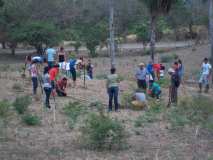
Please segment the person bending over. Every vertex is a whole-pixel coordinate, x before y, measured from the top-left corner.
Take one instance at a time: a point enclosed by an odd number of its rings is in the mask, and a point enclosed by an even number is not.
[[[67,96],[66,90],[67,84],[67,79],[68,78],[64,77],[63,78],[57,81],[56,86],[56,91],[59,97],[60,96]]]

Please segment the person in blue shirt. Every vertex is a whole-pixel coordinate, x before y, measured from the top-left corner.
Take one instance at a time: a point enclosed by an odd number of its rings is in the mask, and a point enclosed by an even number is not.
[[[76,66],[77,60],[75,59],[70,59],[69,63],[70,69],[70,73],[71,73],[74,86],[75,88],[76,84],[76,75],[77,77],[76,72]]]
[[[150,86],[149,87],[150,94],[153,98],[157,98],[159,100],[161,93],[161,88],[159,84],[153,81],[149,81]]]
[[[146,89],[147,87],[146,80],[146,76],[148,73],[144,63],[140,63],[139,66],[139,67],[136,71],[135,77],[137,80],[138,88],[143,89],[147,90]]]
[[[49,68],[52,68],[53,67],[55,62],[56,50],[53,48],[51,47],[47,49],[46,52],[47,56],[47,60]]]
[[[153,62],[151,61],[150,60],[146,68],[148,73],[152,76],[153,80],[155,79],[155,75],[153,66]]]

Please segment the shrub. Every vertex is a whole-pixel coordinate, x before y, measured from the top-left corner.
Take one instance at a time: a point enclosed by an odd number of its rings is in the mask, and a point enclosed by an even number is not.
[[[29,114],[25,114],[22,118],[22,121],[26,124],[30,126],[35,126],[40,124],[40,118],[36,115]]]
[[[64,108],[63,110],[66,115],[68,116],[69,120],[69,127],[72,128],[74,127],[78,119],[78,117],[86,112],[86,107],[77,102],[69,102]]]
[[[18,114],[24,114],[24,113],[27,109],[28,107],[31,103],[31,98],[28,96],[24,96],[20,97],[17,97],[13,103],[13,105]]]
[[[165,55],[161,56],[161,62],[164,63],[168,63],[172,61],[178,57],[176,54],[168,54],[170,55]]]
[[[211,130],[213,125],[212,119],[213,111],[213,106],[212,108],[213,101],[209,98],[201,96],[197,97],[197,96],[193,97],[187,97],[181,100],[180,101],[179,105],[175,108],[171,108],[170,112],[168,114],[168,119],[174,129],[177,128],[183,127],[187,124],[192,125],[198,125]]]
[[[2,100],[4,101],[0,101],[0,117],[7,117],[9,113],[10,109],[10,105],[11,106],[9,102],[6,100]]]
[[[22,85],[18,83],[14,83],[12,87],[12,89],[18,91],[22,90]]]
[[[170,84],[170,79],[167,77],[163,77],[165,78],[161,79],[158,81],[156,82],[163,88],[168,88]]]
[[[145,114],[139,116],[136,120],[135,123],[135,127],[143,127],[145,125],[149,123],[152,123],[157,121],[161,118],[159,118],[160,113],[162,113],[165,108],[165,105],[163,103],[159,103],[154,101],[150,101],[150,109],[144,113]]]
[[[105,149],[109,150],[114,149],[122,149],[125,143],[125,132],[123,127],[119,121],[111,119],[110,117],[106,116],[103,114],[90,114],[87,119],[85,125],[82,129],[82,138],[85,145],[87,147],[90,149],[96,149],[101,150]]]
[[[123,94],[122,92],[121,99],[121,106],[125,108],[130,108],[131,106],[131,105],[133,94],[132,92],[124,92]]]

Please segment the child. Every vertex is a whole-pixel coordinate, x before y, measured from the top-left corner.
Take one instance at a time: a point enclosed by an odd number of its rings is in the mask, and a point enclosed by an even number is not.
[[[149,87],[150,93],[150,94],[154,99],[155,97],[159,100],[161,92],[161,88],[159,84],[153,81],[148,82],[150,83],[150,89]]]
[[[48,72],[49,70],[48,66],[47,65],[44,69],[43,84],[44,91],[46,95],[46,97],[45,104],[47,108],[51,108],[49,101],[50,96],[52,91],[51,81],[50,80],[50,76]]]
[[[93,80],[93,65],[91,64],[91,60],[89,58],[88,63],[88,65],[86,67],[87,73],[91,80],[92,78]]]

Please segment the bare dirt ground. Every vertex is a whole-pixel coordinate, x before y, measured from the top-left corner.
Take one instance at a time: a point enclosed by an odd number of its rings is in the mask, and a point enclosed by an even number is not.
[[[42,120],[41,126],[33,127],[29,127],[23,124],[20,117],[15,114],[12,116],[7,127],[2,129],[7,131],[6,139],[0,140],[0,160],[89,160],[163,160],[209,160],[213,155],[213,134],[204,130],[200,130],[198,138],[195,138],[195,132],[196,128],[188,127],[180,131],[173,132],[168,129],[168,124],[163,120],[151,124],[142,128],[134,128],[134,121],[141,115],[146,111],[134,111],[127,109],[123,109],[117,113],[111,113],[110,116],[116,118],[123,123],[128,134],[127,143],[128,141],[128,148],[120,151],[102,152],[93,151],[84,149],[79,143],[79,128],[70,129],[68,125],[67,118],[62,112],[64,105],[73,100],[72,96],[79,99],[84,103],[88,105],[89,102],[100,101],[107,105],[107,94],[105,88],[105,81],[101,80],[87,81],[87,89],[83,89],[83,82],[78,80],[77,88],[68,88],[68,94],[72,97],[63,98],[57,97],[56,123],[53,125],[53,117],[52,110],[44,110],[42,103],[42,96],[38,99],[33,99],[33,102],[30,106],[30,111],[40,116]],[[7,99],[13,101],[18,95],[31,95],[31,83],[29,79],[22,80],[20,69],[23,64],[17,62],[13,59],[6,59],[10,67],[9,71],[1,70],[0,76],[0,99]],[[199,71],[200,65],[204,56],[209,56],[209,46],[199,46],[195,52],[191,48],[185,49],[179,49],[166,54],[177,54],[184,62],[187,78],[196,78],[195,72]],[[122,81],[120,87],[121,93],[129,90],[135,85],[134,80],[134,70],[139,62],[147,62],[150,57],[132,57],[117,57],[117,72],[127,80]],[[108,58],[97,58],[92,60],[95,65],[95,75],[98,76],[109,73],[110,61]],[[184,96],[193,94],[198,91],[195,85],[180,87],[180,96]],[[19,83],[22,87],[22,91],[16,92],[12,87],[15,83]],[[163,94],[165,100],[167,96],[167,89],[163,89]],[[159,61],[162,55],[157,55]],[[207,96],[213,96],[212,92]],[[51,100],[52,105],[54,105],[52,98]]]

